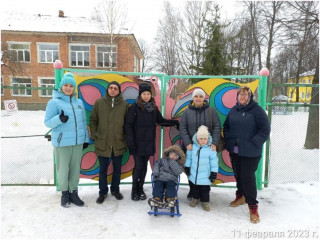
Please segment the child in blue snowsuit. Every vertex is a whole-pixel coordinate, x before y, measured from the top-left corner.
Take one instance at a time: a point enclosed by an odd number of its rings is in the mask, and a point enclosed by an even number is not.
[[[185,164],[185,171],[189,179],[195,186],[192,192],[192,199],[189,205],[194,208],[201,200],[203,209],[210,212],[210,196],[209,194],[210,190],[210,186],[215,180],[217,176],[218,168],[218,159],[216,151],[213,151],[210,146],[212,142],[212,139],[206,126],[202,125],[198,129],[197,133],[192,137],[193,143],[192,150],[187,150],[187,156]]]

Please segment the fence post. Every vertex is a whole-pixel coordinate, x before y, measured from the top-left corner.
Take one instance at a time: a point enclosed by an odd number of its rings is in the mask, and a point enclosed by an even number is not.
[[[53,65],[54,69],[55,81],[55,89],[58,89],[59,87],[60,82],[62,78],[63,72],[62,68],[63,66],[62,62],[59,60],[55,60],[54,64]],[[57,177],[56,164],[56,160],[54,155],[53,153],[54,163],[54,183],[56,187],[57,192],[58,191],[58,187],[59,183]]]
[[[54,66],[55,82],[55,88],[57,89],[59,88],[59,84],[62,78],[63,72],[62,67],[63,69],[63,65],[61,61],[60,60],[56,60],[53,65]]]
[[[267,79],[269,75],[269,70],[266,68],[262,68],[260,71],[260,77],[258,93],[259,95],[258,103],[265,111],[266,107],[266,103],[267,87]],[[264,147],[263,145],[262,151],[262,155],[259,163],[258,168],[255,174],[256,174],[256,179],[257,187],[260,191],[262,189],[263,167],[263,161],[265,157],[263,153],[264,151]]]

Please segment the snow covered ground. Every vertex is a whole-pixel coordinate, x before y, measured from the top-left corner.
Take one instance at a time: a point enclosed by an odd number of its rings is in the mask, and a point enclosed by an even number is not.
[[[1,239],[25,238],[40,239],[150,239],[234,239],[242,238],[249,239],[256,235],[272,238],[276,235],[280,238],[308,238],[314,238],[319,237],[319,184],[315,182],[308,182],[295,184],[283,184],[269,187],[258,193],[261,221],[258,225],[249,222],[248,208],[244,205],[236,208],[229,207],[229,202],[234,198],[234,190],[225,188],[211,188],[211,212],[205,212],[200,205],[195,208],[189,207],[186,197],[187,187],[182,185],[179,191],[181,217],[159,216],[151,216],[147,214],[149,208],[146,200],[135,202],[130,199],[131,185],[121,185],[121,191],[124,195],[124,199],[119,201],[110,195],[102,205],[95,204],[99,186],[79,187],[79,194],[86,203],[85,207],[78,207],[73,205],[68,209],[60,207],[60,193],[56,192],[55,187],[1,187]],[[147,184],[146,189],[147,196],[151,196],[151,186]]]
[[[95,204],[98,193],[98,185],[79,187],[79,195],[86,203],[85,207],[80,208],[73,205],[68,209],[60,207],[60,193],[52,186],[1,186],[1,239],[115,239],[119,238],[140,239],[170,239],[174,238],[183,239],[246,239],[255,238],[266,239],[284,238],[303,239],[319,238],[319,150],[304,150],[301,142],[296,139],[304,138],[307,113],[294,113],[293,115],[277,116],[272,120],[270,182],[269,187],[258,192],[259,210],[261,220],[259,224],[250,224],[247,205],[236,208],[229,207],[229,203],[234,197],[235,188],[212,188],[210,193],[211,201],[211,212],[205,212],[200,205],[195,208],[189,207],[187,198],[188,186],[180,186],[179,193],[181,217],[157,216],[148,216],[149,207],[146,200],[135,202],[130,199],[131,185],[124,184],[120,186],[125,199],[118,201],[110,195],[102,205]],[[52,150],[51,143],[42,137],[29,138],[1,139],[1,183],[15,183],[27,180],[33,183],[53,183]],[[49,130],[43,125],[44,111],[30,112],[20,111],[12,116],[4,116],[2,111],[1,124],[1,136],[41,135]],[[151,185],[147,184],[145,188],[147,195],[151,197]],[[187,182],[184,174],[180,182]],[[289,128],[295,130],[289,135]],[[85,183],[91,180],[80,180]],[[130,177],[125,181],[131,181]]]

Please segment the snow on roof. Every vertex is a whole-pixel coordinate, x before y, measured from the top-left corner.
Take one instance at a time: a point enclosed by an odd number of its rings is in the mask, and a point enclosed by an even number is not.
[[[300,77],[305,76],[310,76],[315,75],[315,70],[317,69],[312,69],[312,70],[305,72],[301,74],[299,74]]]
[[[100,34],[104,32],[100,29],[97,21],[83,17],[62,17],[46,15],[36,14],[29,14],[18,12],[7,12],[2,19],[1,24],[1,30],[41,32],[61,32],[84,33],[96,33]]]

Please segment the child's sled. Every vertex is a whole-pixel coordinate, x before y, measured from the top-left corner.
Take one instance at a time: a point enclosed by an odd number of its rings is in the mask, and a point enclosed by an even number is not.
[[[152,200],[154,199],[149,199],[148,202],[149,206],[150,204],[151,210],[147,213],[150,215],[155,215],[153,216],[162,215],[169,215],[172,217],[177,216],[179,217],[183,214],[180,214],[179,207],[179,200],[177,194],[179,186],[180,180],[180,175],[178,178],[178,183],[176,187],[175,198],[174,204],[173,204],[169,202],[162,202],[162,203]],[[152,186],[152,191],[154,188],[154,184],[153,173],[151,176]]]

